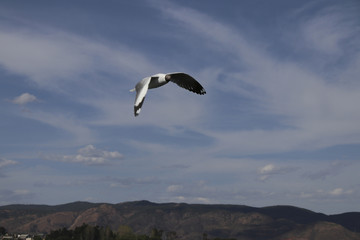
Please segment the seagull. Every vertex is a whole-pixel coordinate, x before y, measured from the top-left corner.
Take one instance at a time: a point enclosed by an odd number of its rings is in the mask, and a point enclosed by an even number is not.
[[[193,92],[201,95],[206,94],[205,90],[198,81],[197,81],[192,77],[185,73],[178,72],[174,73],[169,73],[165,74],[161,73],[156,74],[149,77],[146,77],[136,84],[135,88],[131,89],[130,92],[136,91],[136,96],[134,106],[134,113],[135,117],[139,115],[142,106],[148,89],[157,88],[166,84],[170,81],[177,84],[179,86]]]

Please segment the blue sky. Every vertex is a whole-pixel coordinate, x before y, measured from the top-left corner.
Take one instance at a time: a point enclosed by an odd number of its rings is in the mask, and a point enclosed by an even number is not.
[[[0,1],[0,204],[24,203],[59,204],[75,201],[107,202],[112,203],[145,199],[156,202],[219,203],[242,204],[259,207],[273,205],[293,205],[325,213],[339,213],[347,211],[360,211],[360,104],[360,4],[357,0],[331,1],[244,0],[235,1],[24,1]],[[140,115],[136,119],[133,115],[134,94],[128,91],[143,78],[157,73],[186,72],[198,80],[207,91],[207,95],[199,96],[170,83],[158,89],[149,90]]]

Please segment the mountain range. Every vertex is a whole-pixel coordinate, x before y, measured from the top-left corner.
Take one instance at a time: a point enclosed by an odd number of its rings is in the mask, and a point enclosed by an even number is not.
[[[223,238],[243,240],[263,240],[267,239],[278,240],[290,239],[295,240],[305,239],[324,240],[360,240],[360,212],[354,212],[332,215],[327,215],[292,206],[276,206],[259,208],[241,205],[203,204],[169,203],[155,203],[147,201],[136,201],[116,204],[101,203],[75,202],[56,206],[42,205],[14,205],[0,206],[0,227],[4,227],[10,233],[45,233],[62,228],[72,229],[83,224],[95,225],[109,227],[115,231],[121,226],[129,226],[135,233],[148,234],[152,229],[156,228],[165,232],[176,232],[177,239],[191,240]]]

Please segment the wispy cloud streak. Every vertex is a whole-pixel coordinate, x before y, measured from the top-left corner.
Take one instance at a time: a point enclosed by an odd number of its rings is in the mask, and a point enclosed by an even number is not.
[[[343,82],[353,82],[352,78],[345,81],[341,78],[329,81],[325,77],[323,68],[317,71],[304,67],[303,62],[286,62],[273,56],[258,44],[250,43],[242,36],[241,31],[225,25],[206,15],[194,10],[170,4],[158,7],[169,18],[179,23],[181,27],[218,46],[233,58],[237,59],[238,64],[242,71],[233,70],[237,77],[227,82],[228,92],[236,91],[244,87],[244,83],[251,86],[252,98],[256,103],[254,107],[259,111],[269,116],[279,116],[278,121],[280,128],[273,130],[265,130],[260,126],[254,130],[236,130],[230,133],[207,130],[205,132],[219,140],[219,146],[225,150],[247,152],[254,147],[259,152],[285,151],[320,148],[341,144],[354,143],[360,143],[360,133],[357,124],[360,120],[360,110],[358,105],[352,103],[360,101],[360,89],[358,85],[348,85]],[[354,38],[354,32],[343,35],[330,25],[326,24],[327,30],[323,30],[322,39],[333,38],[323,51],[337,51],[339,44],[345,42],[345,39]],[[304,28],[313,31],[319,27],[319,21],[324,23],[326,19],[331,18],[335,21],[333,25],[341,26],[346,25],[339,16],[333,16],[331,12],[327,12],[323,18],[316,16],[304,23]],[[212,88],[225,84],[217,78]],[[309,37],[309,32],[299,32],[300,37],[305,38]],[[346,49],[351,46],[342,44],[341,48]],[[312,41],[308,41],[314,48],[318,48]],[[354,66],[348,63],[347,68],[351,68]],[[223,69],[223,75],[228,75]]]

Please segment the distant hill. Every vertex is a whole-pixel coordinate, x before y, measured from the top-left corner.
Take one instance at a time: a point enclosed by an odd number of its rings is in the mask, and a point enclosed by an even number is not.
[[[130,226],[134,232],[141,234],[148,234],[154,228],[160,229],[166,232],[175,231],[179,239],[192,240],[202,239],[205,233],[208,239],[221,238],[232,238],[240,240],[260,240],[264,239],[282,240],[289,239],[298,240],[302,239],[327,240],[360,240],[360,213],[356,212],[333,215],[327,215],[291,206],[278,206],[258,208],[240,205],[216,205],[173,203],[165,203],[159,204],[146,201],[137,201],[116,204],[77,202],[57,206],[39,205],[10,205],[0,207],[0,226],[5,227],[10,233],[45,233],[62,228],[72,229],[85,223],[91,225],[108,226],[115,231],[122,225]]]

